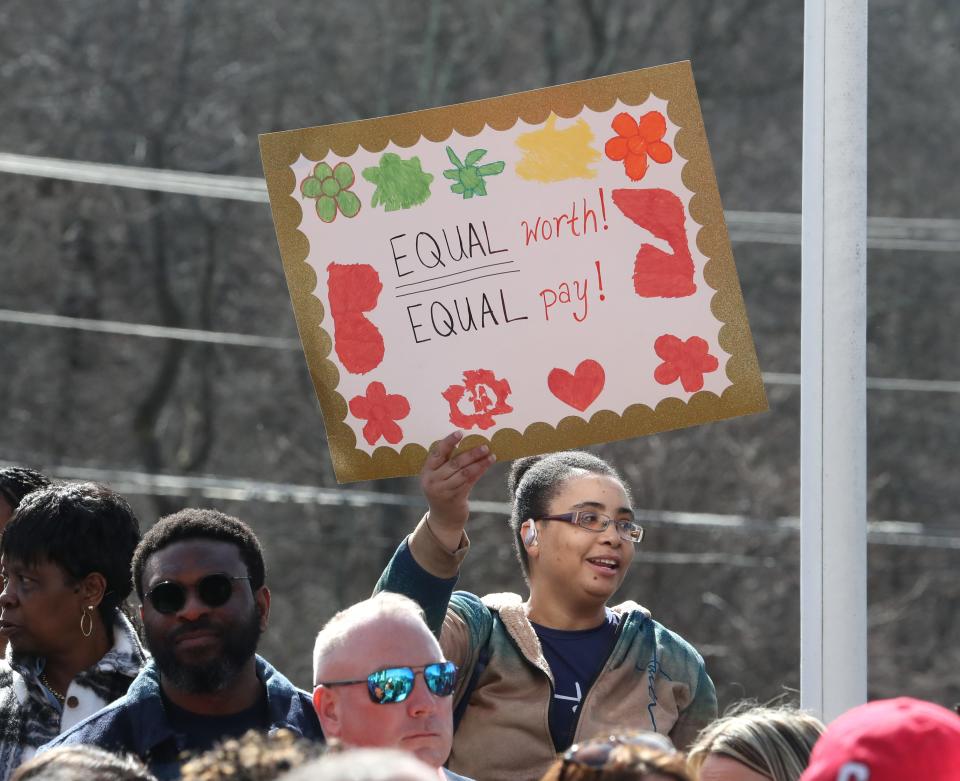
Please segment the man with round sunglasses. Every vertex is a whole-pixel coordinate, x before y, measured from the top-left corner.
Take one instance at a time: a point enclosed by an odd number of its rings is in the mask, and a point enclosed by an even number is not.
[[[238,737],[251,729],[267,733],[283,727],[309,739],[322,739],[322,732],[308,693],[296,688],[255,651],[260,637],[267,625],[270,598],[259,541],[245,523],[213,510],[186,509],[162,519],[145,534],[132,559],[133,583],[140,599],[146,645],[154,656],[124,696],[47,745],[94,744],[111,751],[131,753],[140,757],[160,780],[178,777],[182,752],[203,752],[225,738]]]
[[[389,592],[383,592],[335,615],[318,634],[314,650],[314,706],[327,737],[349,747],[384,747],[405,750],[437,770],[438,778],[463,779],[442,767],[451,751],[453,728],[452,701],[458,678],[457,666],[444,659],[439,644],[426,625],[423,612],[412,599]]]

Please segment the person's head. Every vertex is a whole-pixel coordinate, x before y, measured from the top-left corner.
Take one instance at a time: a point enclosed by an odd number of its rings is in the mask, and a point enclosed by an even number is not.
[[[808,767],[801,777],[801,781],[902,781],[917,779],[925,781],[954,781],[960,777],[960,715],[935,704],[906,697],[871,702],[848,711],[830,723],[813,749]]]
[[[190,759],[181,767],[180,774],[181,781],[273,781],[284,773],[322,756],[326,747],[323,743],[303,738],[288,730],[283,729],[267,734],[251,730],[239,738],[233,738],[220,742],[211,749]]]
[[[114,754],[92,745],[73,745],[58,747],[33,757],[14,771],[10,781],[157,781],[138,757],[126,754]]]
[[[688,763],[700,781],[797,781],[807,765],[811,751],[824,729],[823,723],[814,716],[790,707],[767,707],[744,703],[702,730],[688,751]]]
[[[520,459],[513,463],[507,484],[514,500],[510,523],[521,568],[530,584],[581,601],[607,601],[619,587],[634,556],[634,542],[626,540],[627,525],[634,522],[630,492],[615,469],[598,457],[580,451],[567,451]],[[567,516],[570,520],[545,520],[550,516]],[[595,530],[609,520],[607,527],[601,531]]]
[[[572,745],[547,771],[540,781],[691,781],[683,755],[676,751],[669,739],[655,733],[627,732]]]
[[[314,704],[325,735],[351,747],[394,747],[412,753],[432,767],[438,767],[447,760],[452,744],[452,691],[456,679],[454,666],[446,663],[438,642],[427,626],[421,608],[407,597],[382,591],[374,597],[352,606],[334,616],[319,633],[314,647]]]
[[[50,480],[45,476],[31,469],[19,467],[0,468],[0,532],[2,530],[23,498],[29,493],[50,484]]]
[[[270,595],[264,583],[265,571],[260,544],[250,528],[240,520],[210,509],[186,509],[160,519],[144,536],[133,557],[133,583],[142,602],[141,613],[146,641],[165,683],[190,694],[210,694],[223,691],[252,660],[260,637],[268,622]]]
[[[116,611],[131,591],[129,574],[131,558],[140,538],[138,521],[126,500],[115,492],[94,483],[76,483],[51,486],[30,493],[23,500],[0,538],[0,564],[5,582],[0,599],[0,632],[17,652],[48,656],[84,643],[102,623],[109,636]]]
[[[395,749],[381,748],[366,748],[332,752],[319,759],[305,764],[280,777],[280,781],[439,781],[438,771],[406,752]]]

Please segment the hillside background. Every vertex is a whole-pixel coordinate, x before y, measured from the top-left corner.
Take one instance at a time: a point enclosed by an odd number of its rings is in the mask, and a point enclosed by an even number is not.
[[[415,480],[384,480],[336,489],[320,415],[300,348],[230,346],[26,324],[21,312],[297,339],[268,206],[0,173],[0,463],[31,465],[55,476],[104,480],[131,497],[144,525],[184,505],[214,506],[251,522],[264,544],[275,601],[263,652],[300,685],[309,685],[312,636],[335,611],[368,594],[383,564],[423,511]],[[46,0],[0,6],[0,152],[240,176],[261,176],[257,134],[419,109],[687,59],[692,61],[724,206],[731,211],[798,214],[800,206],[803,3],[799,0],[493,0],[477,3],[430,0],[328,0],[322,4],[278,0]],[[960,624],[955,619],[960,558],[960,372],[958,368],[960,208],[957,81],[960,5],[932,0],[870,2],[869,214],[915,220],[870,250],[868,333],[869,498],[870,696],[909,694],[951,705],[960,698]],[[649,533],[623,591],[702,649],[724,705],[744,696],[765,700],[799,684],[799,409],[800,249],[797,240],[735,240],[736,261],[770,402],[766,414],[594,448],[626,472]],[[502,510],[475,513],[462,587],[479,591],[522,590]],[[478,499],[506,501],[505,465],[498,465],[477,489]]]

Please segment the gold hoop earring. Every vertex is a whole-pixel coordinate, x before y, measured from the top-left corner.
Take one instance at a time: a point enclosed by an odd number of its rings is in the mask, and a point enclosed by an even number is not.
[[[84,637],[91,637],[93,630],[93,623],[92,612],[95,607],[91,605],[83,610],[80,621],[80,630]],[[84,619],[87,619],[88,623],[85,627]],[[91,611],[91,613],[87,614],[87,610]]]

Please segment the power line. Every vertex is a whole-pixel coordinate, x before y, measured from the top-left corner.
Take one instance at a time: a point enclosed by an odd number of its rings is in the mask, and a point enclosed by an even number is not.
[[[218,175],[194,172],[187,172],[113,164],[66,160],[36,156],[0,153],[0,172],[85,183],[186,195],[253,202],[268,202],[266,187],[263,178]]]
[[[869,390],[932,393],[960,393],[960,381],[940,380],[928,380],[908,378],[896,378],[866,377],[866,386]],[[800,386],[801,380],[801,374],[766,372],[762,376],[766,385]]]
[[[301,350],[300,340],[286,338],[151,325],[73,317],[49,314],[0,309],[0,322],[130,336],[227,345],[289,350]]]
[[[341,487],[331,488],[210,475],[199,476],[158,474],[118,469],[60,465],[44,468],[45,473],[57,479],[100,482],[108,485],[121,494],[141,496],[193,496],[222,501],[280,503],[359,508],[382,506],[424,509],[424,498],[418,494],[389,493]],[[796,534],[800,529],[799,518],[788,517],[765,521],[740,515],[637,509],[634,513],[644,526],[682,527],[753,534],[780,531]],[[960,536],[951,530],[931,527],[923,523],[895,521],[869,521],[868,526],[868,541],[875,544],[960,550]],[[471,500],[471,527],[501,522],[512,511],[510,502]],[[724,563],[730,560],[729,554],[718,553],[713,559],[701,561],[703,554],[669,554],[659,553],[655,560],[676,564],[691,563],[693,555],[701,563]],[[750,566],[768,566],[767,559],[751,560]],[[0,462],[0,466],[14,466],[13,462]]]
[[[129,323],[118,321],[110,321],[0,309],[0,322],[139,337],[167,339],[190,342],[296,351],[301,349],[300,340],[285,338]],[[902,391],[926,393],[960,393],[960,381],[928,380],[905,378],[889,378],[867,377],[867,387],[871,390]],[[762,374],[764,384],[771,385],[800,387],[800,374],[766,372]]]
[[[946,219],[885,217],[870,217],[867,221],[868,247],[872,249],[942,252],[960,252],[960,219]],[[799,245],[801,234],[801,215],[793,213],[769,212],[725,211],[725,216],[732,241],[747,243],[763,243]]]
[[[214,198],[266,203],[269,199],[263,178],[178,171],[7,153],[0,153],[0,172],[84,183]],[[960,219],[870,217],[867,224],[868,247],[877,249],[940,252],[957,252],[960,248]],[[726,211],[725,216],[731,239],[735,242],[800,245],[800,214],[779,212]]]

